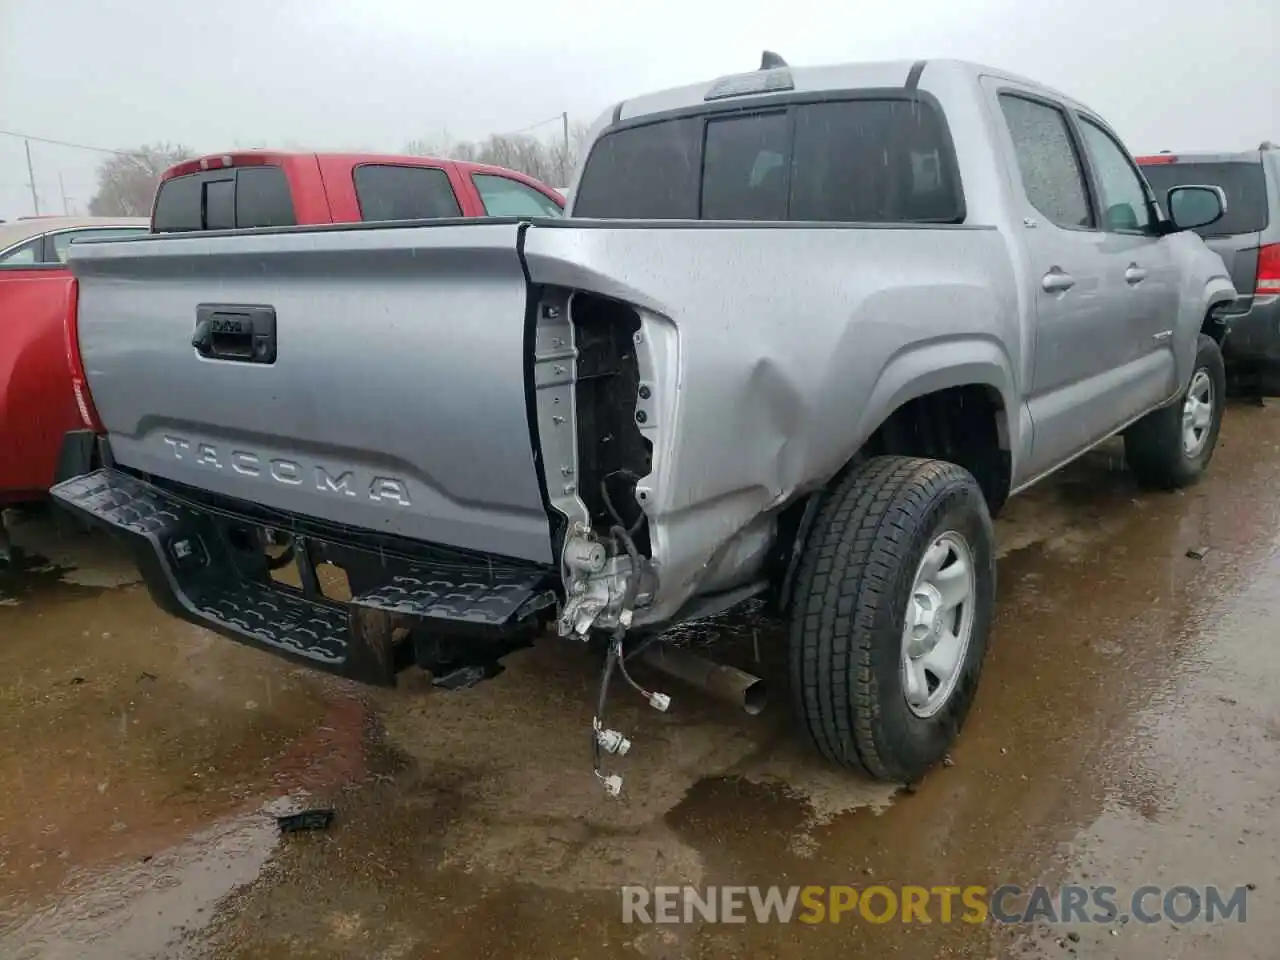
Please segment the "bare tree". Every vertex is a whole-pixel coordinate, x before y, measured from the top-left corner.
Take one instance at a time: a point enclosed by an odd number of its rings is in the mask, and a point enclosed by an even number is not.
[[[97,216],[146,216],[150,214],[154,195],[161,175],[171,166],[194,156],[193,152],[184,146],[158,143],[114,154],[100,164],[97,170],[97,189],[89,204],[90,214]]]
[[[540,139],[529,135],[493,135],[481,141],[457,141],[444,134],[434,138],[416,139],[406,144],[405,153],[412,155],[444,157],[457,160],[485,163],[518,171],[552,186],[567,186],[581,156],[589,129],[584,123],[571,124],[567,148],[562,136],[556,135]]]

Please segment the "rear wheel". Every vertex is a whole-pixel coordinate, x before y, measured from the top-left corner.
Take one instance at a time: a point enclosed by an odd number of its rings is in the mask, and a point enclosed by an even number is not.
[[[985,654],[995,589],[994,533],[985,498],[973,475],[957,465],[941,461],[892,456],[872,458],[855,467],[823,504],[802,551],[791,607],[790,668],[795,709],[807,738],[828,758],[852,770],[893,781],[914,781],[942,758],[952,744],[971,706]]]
[[[1222,355],[1218,344],[1209,336],[1200,334],[1194,369],[1187,388],[1177,402],[1147,415],[1129,428],[1124,436],[1126,460],[1141,486],[1159,489],[1175,489],[1188,486],[1198,481],[1212,459],[1222,419],[1226,389],[1226,378]]]

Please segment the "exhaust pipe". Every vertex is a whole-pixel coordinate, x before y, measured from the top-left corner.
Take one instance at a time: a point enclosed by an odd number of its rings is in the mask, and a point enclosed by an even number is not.
[[[649,665],[742,710],[753,716],[762,712],[767,700],[767,686],[762,679],[731,666],[716,663],[684,649],[661,643],[654,643],[641,651],[641,659]]]

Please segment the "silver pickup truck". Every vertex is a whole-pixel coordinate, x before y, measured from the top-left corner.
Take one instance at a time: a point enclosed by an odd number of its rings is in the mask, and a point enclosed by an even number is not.
[[[758,70],[621,102],[598,121],[565,220],[446,221],[271,229],[79,244],[72,251],[80,305],[68,345],[87,430],[67,436],[60,503],[133,539],[153,597],[174,614],[303,663],[378,684],[414,662],[447,679],[490,674],[499,656],[548,627],[599,645],[606,683],[668,626],[762,597],[790,624],[790,678],[800,729],[832,762],[885,779],[911,781],[944,756],[971,707],[988,640],[997,577],[991,518],[1008,498],[1117,432],[1142,483],[1167,489],[1195,482],[1213,455],[1225,389],[1216,310],[1236,295],[1222,262],[1191,229],[1223,216],[1221,190],[1185,184],[1157,199],[1111,128],[1086,106],[1024,79],[953,61],[792,68],[768,54]],[[599,752],[627,747],[597,716],[591,734]],[[327,566],[345,572],[345,590],[328,589]],[[290,584],[275,574],[286,560],[298,571]],[[660,710],[668,698],[642,689]]]

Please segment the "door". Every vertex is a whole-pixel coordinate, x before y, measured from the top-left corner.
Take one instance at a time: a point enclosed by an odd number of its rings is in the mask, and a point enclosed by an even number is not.
[[[1173,337],[1180,306],[1179,276],[1168,242],[1157,235],[1154,199],[1131,157],[1116,137],[1096,119],[1076,114],[1103,233],[1104,285],[1121,311],[1113,318],[1130,352],[1123,360],[1134,372],[1124,412],[1131,418],[1169,399],[1177,390]]]
[[[1099,229],[1097,212],[1089,190],[1082,151],[1065,106],[995,78],[987,78],[1009,137],[1007,163],[1018,175],[1013,186],[1014,207],[1021,215],[1021,239],[1025,253],[1023,276],[1033,322],[1033,355],[1028,406],[1033,425],[1033,442],[1024,477],[1029,480],[1042,475],[1121,424],[1123,399],[1134,372],[1127,368],[1138,351],[1136,330],[1117,329],[1118,291],[1107,285],[1107,235]]]

